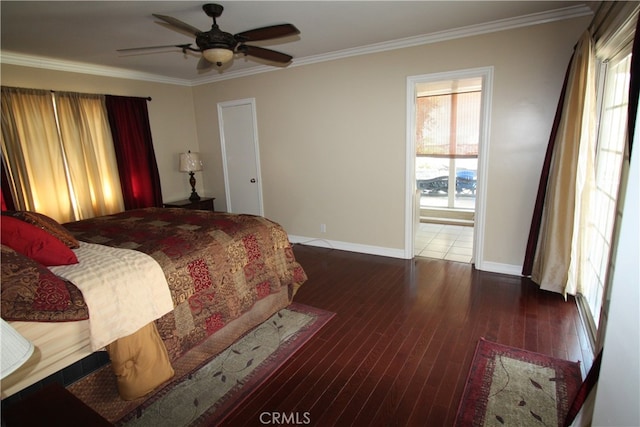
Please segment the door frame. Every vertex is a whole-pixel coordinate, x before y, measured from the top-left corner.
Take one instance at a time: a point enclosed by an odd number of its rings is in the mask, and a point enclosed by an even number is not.
[[[233,107],[249,105],[251,109],[253,132],[253,142],[256,170],[258,206],[260,216],[264,216],[264,210],[261,174],[257,124],[256,103],[255,98],[246,98],[237,100],[221,102],[217,104],[220,139],[225,190],[227,211],[233,212],[233,208],[231,202],[231,197],[229,181],[229,174],[227,160],[225,135],[224,130],[223,109],[229,107]]]
[[[483,80],[481,116],[477,180],[472,263],[479,269],[482,269],[483,258],[486,200],[486,188],[488,164],[490,119],[490,108],[492,101],[494,66],[484,67],[446,72],[434,73],[407,77],[406,96],[406,143],[405,228],[405,258],[412,259],[415,255],[415,238],[417,221],[416,217],[419,207],[419,200],[416,195],[417,189],[415,171],[416,143],[415,139],[416,95],[416,84],[428,82],[481,76]]]

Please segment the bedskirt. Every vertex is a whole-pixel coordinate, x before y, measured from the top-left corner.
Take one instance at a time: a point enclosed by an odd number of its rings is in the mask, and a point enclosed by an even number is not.
[[[14,328],[33,343],[35,347],[34,355],[22,366],[0,382],[1,398],[6,398],[82,359],[92,354],[90,345],[88,321],[50,323],[42,322],[10,322]],[[223,327],[194,348],[179,357],[180,363],[174,374],[175,378],[180,378],[197,368],[203,358],[210,357],[221,352],[253,328],[266,320],[274,313],[288,306],[291,302],[288,290],[283,288],[279,293],[271,295],[257,302],[252,309]],[[138,394],[146,388],[150,391],[167,381],[163,380],[153,387],[132,385],[133,391],[124,391],[132,403],[139,402],[140,396],[134,398],[132,394]],[[96,393],[106,393],[114,401],[119,400],[119,391],[114,380],[113,390],[95,390]],[[126,365],[128,361],[124,358],[117,363]],[[73,391],[73,383],[69,388]]]
[[[253,309],[232,321],[173,362],[175,373],[174,378],[154,388],[154,393],[160,391],[174,382],[186,377],[216,355],[223,351],[248,332],[268,319],[274,313],[289,305],[289,297],[283,292],[274,294],[257,302]],[[69,386],[68,389],[82,400],[86,402],[92,402],[91,407],[100,414],[114,424],[118,419],[117,415],[130,412],[144,403],[148,396],[144,396],[133,400],[123,401],[118,392],[110,367],[106,366],[83,380]]]

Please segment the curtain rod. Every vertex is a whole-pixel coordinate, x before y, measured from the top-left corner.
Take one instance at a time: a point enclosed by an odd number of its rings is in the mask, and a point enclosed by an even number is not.
[[[588,27],[592,35],[600,29],[600,24],[601,26],[602,22],[610,10],[605,13],[605,17],[601,17],[601,13],[603,10],[605,3],[604,1],[601,1],[598,6]],[[600,22],[595,22],[600,19]]]
[[[152,101],[152,97],[149,96],[145,97],[140,97],[121,95],[103,95],[106,96],[116,96],[133,98],[137,98],[144,99],[148,101]],[[59,91],[58,92],[76,93],[81,94],[83,93],[77,92]],[[56,90],[50,90],[51,93],[56,93]]]
[[[94,94],[90,94],[78,92],[68,91],[57,91],[59,92],[66,93],[76,93],[82,95],[94,95],[113,96],[117,96],[144,99],[148,101],[152,101],[152,98],[150,96],[144,97],[127,96],[121,95],[114,95]],[[24,88],[20,87],[6,86],[2,85],[1,88],[24,90],[46,91],[46,89],[42,89]],[[56,93],[56,90],[49,90],[50,93]]]

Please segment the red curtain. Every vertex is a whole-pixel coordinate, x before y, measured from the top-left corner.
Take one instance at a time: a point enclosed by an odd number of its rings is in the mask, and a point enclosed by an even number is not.
[[[636,24],[632,53],[630,75],[629,102],[628,122],[629,146],[629,151],[631,154],[634,137],[634,133],[636,125],[636,118],[640,94],[640,17]]]
[[[550,137],[545,156],[539,183],[532,221],[525,254],[522,273],[523,276],[531,276],[542,220],[542,215],[546,194],[547,185],[549,178],[552,156],[562,112],[571,65],[574,56],[572,56],[566,71],[564,81],[553,124]]]
[[[12,194],[9,187],[9,182],[6,173],[6,169],[4,163],[4,157],[0,163],[0,169],[1,189],[0,193],[1,203],[1,211],[11,210],[15,210],[15,206]]]
[[[127,97],[107,95],[105,99],[115,150],[125,207],[126,210],[147,207],[162,207],[161,185],[151,135],[146,98]]]

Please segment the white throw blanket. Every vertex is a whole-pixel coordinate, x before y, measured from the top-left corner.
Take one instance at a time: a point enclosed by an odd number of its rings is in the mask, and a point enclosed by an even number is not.
[[[119,338],[132,334],[142,327],[174,309],[171,296],[165,276],[159,264],[150,256],[134,250],[114,248],[102,245],[80,242],[80,247],[74,251],[80,263],[72,265],[49,267],[52,272],[74,283],[81,291],[88,308],[92,350],[98,350]]]

